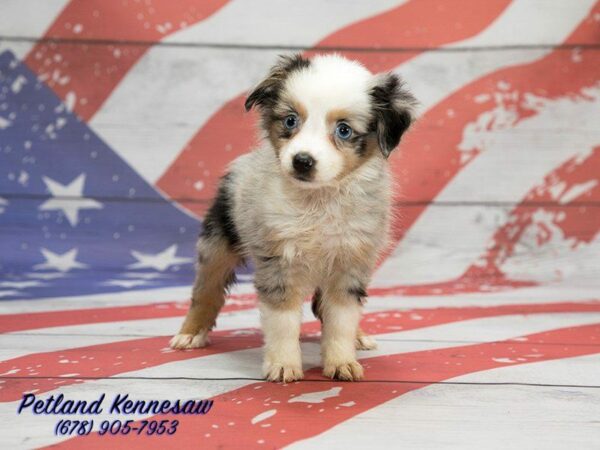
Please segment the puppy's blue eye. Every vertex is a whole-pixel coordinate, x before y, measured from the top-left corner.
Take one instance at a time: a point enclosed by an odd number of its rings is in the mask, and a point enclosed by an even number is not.
[[[284,126],[288,129],[295,129],[298,125],[298,118],[295,114],[291,114],[284,119]]]
[[[340,139],[345,140],[349,139],[352,135],[352,128],[347,124],[343,122],[339,124],[338,123],[336,130],[336,134]]]

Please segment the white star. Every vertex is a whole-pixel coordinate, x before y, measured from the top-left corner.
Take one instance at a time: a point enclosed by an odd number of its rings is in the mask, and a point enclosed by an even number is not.
[[[5,211],[5,207],[8,205],[8,201],[0,197],[0,214],[1,214]]]
[[[39,281],[29,280],[25,281],[6,281],[0,282],[0,287],[5,287],[10,288],[21,289],[31,287],[44,286],[44,284]]]
[[[38,209],[43,210],[61,210],[72,226],[76,226],[79,220],[79,209],[99,209],[103,208],[103,204],[94,200],[83,197],[83,191],[85,180],[85,174],[82,173],[68,185],[63,185],[47,177],[43,177],[43,180],[53,197],[44,202]]]
[[[147,254],[136,251],[131,251],[132,256],[134,256],[139,262],[128,265],[127,267],[132,269],[147,268],[152,268],[161,272],[173,265],[192,262],[191,258],[176,257],[177,245],[174,244],[158,254]]]
[[[147,284],[147,282],[143,280],[123,280],[116,279],[112,280],[109,280],[103,284],[107,285],[123,287],[124,288],[132,288],[138,286]]]
[[[62,272],[67,272],[75,268],[80,268],[82,269],[88,267],[87,265],[76,261],[78,250],[77,248],[73,248],[65,253],[61,254],[54,253],[44,248],[40,248],[41,252],[46,259],[45,263],[34,265],[33,270],[46,269],[53,269]]]

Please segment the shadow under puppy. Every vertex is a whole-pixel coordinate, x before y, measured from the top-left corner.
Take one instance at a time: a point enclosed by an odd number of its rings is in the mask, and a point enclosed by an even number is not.
[[[337,55],[321,55],[309,60],[299,56],[281,57],[265,79],[251,92],[245,104],[247,110],[256,107],[260,111],[265,138],[259,148],[234,160],[221,182],[214,202],[205,218],[204,229],[198,242],[198,266],[191,306],[179,333],[170,342],[171,347],[180,349],[202,347],[208,344],[208,335],[224,302],[226,289],[234,280],[234,268],[249,257],[255,264],[255,287],[258,294],[265,345],[263,373],[271,381],[291,381],[303,378],[299,340],[303,300],[312,294],[314,311],[322,323],[322,340],[323,375],[343,380],[357,380],[363,377],[363,368],[356,360],[356,349],[374,348],[375,342],[359,330],[359,322],[368,284],[380,252],[387,246],[392,194],[387,158],[411,123],[416,101],[393,73],[374,75],[360,64]]]

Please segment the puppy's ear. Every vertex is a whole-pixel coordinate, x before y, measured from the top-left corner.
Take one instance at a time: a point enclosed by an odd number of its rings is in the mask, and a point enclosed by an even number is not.
[[[374,119],[371,128],[377,133],[378,143],[383,154],[387,158],[393,149],[399,144],[401,137],[414,120],[415,112],[417,101],[410,92],[403,87],[403,83],[399,77],[392,73],[375,75],[375,82],[370,93],[372,99]]]
[[[289,75],[293,71],[309,67],[311,62],[298,54],[288,56],[280,56],[276,64],[271,69],[267,77],[257,85],[247,98],[245,104],[246,112],[255,106],[262,108],[266,108],[274,106],[278,98],[279,93],[285,80]]]

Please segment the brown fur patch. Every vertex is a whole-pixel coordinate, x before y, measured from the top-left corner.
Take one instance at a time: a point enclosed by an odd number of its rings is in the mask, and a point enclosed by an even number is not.
[[[337,146],[343,153],[344,159],[344,167],[338,177],[340,180],[352,172],[356,170],[370,159],[370,158],[377,157],[380,152],[377,140],[373,135],[366,135],[356,142],[344,141],[336,138]],[[358,146],[364,146],[361,148]]]
[[[179,333],[195,335],[202,330],[209,330],[214,327],[217,316],[225,301],[225,293],[228,283],[232,280],[234,267],[240,262],[240,257],[229,249],[226,241],[221,238],[202,238],[199,243],[199,262],[192,294],[192,303]]]
[[[263,126],[272,145],[278,155],[282,146],[296,135],[300,130],[303,124],[307,120],[308,112],[301,102],[289,98],[283,93],[281,98],[263,121]],[[299,119],[299,126],[293,130],[286,129],[283,121],[289,114],[296,114]]]
[[[376,139],[368,133],[368,124],[369,118],[357,117],[353,111],[344,109],[335,109],[328,112],[326,116],[327,125],[327,129],[331,131],[329,137],[330,142],[344,155],[344,168],[337,179],[341,179],[358,168],[379,151]],[[341,122],[346,122],[352,129],[352,136],[347,140],[343,140],[336,136],[335,132],[337,125]]]
[[[342,121],[348,123],[352,128],[354,132],[363,135],[368,132],[370,117],[364,117],[364,115],[359,115],[354,111],[346,109],[332,109],[326,115],[326,119],[329,129],[334,130],[337,123]]]
[[[326,120],[329,126],[334,126],[337,122],[342,121],[350,121],[350,117],[352,117],[352,113],[350,111],[343,109],[335,109],[329,111],[326,116]]]

